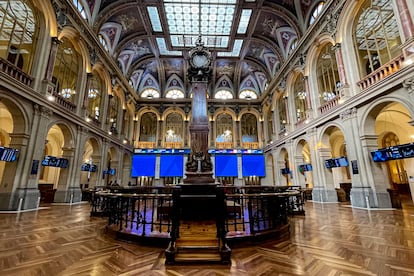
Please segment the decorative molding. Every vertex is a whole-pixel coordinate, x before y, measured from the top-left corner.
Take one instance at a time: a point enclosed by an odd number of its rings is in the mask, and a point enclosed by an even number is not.
[[[410,78],[403,81],[403,87],[407,89],[410,94],[414,92],[414,77],[412,78]]]
[[[355,118],[357,114],[357,108],[354,107],[352,108],[347,109],[340,113],[340,119],[343,121],[351,118]]]

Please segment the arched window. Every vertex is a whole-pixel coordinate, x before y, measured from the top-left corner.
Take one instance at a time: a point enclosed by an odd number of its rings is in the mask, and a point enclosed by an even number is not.
[[[240,99],[244,99],[248,100],[257,99],[257,95],[254,91],[250,90],[244,90],[240,92],[239,97]]]
[[[354,27],[354,41],[361,73],[364,76],[369,74],[377,69],[381,66],[397,56],[401,55],[401,51],[400,47],[401,43],[399,32],[398,25],[393,12],[392,1],[374,0],[366,0],[361,8]]]
[[[289,56],[296,48],[298,43],[298,39],[296,38],[294,38],[294,39],[290,45],[288,53]]]
[[[319,2],[315,8],[314,9],[309,19],[309,26],[313,24],[318,16],[320,15],[322,11],[325,4],[325,2]]]
[[[141,98],[147,98],[149,99],[158,98],[160,97],[160,93],[156,90],[151,88],[146,88],[148,89],[143,90],[141,94]]]
[[[157,126],[157,118],[155,114],[151,112],[146,112],[148,113],[143,114],[140,121],[140,132],[139,141],[146,142],[156,142]]]
[[[82,18],[86,20],[87,18],[87,17],[83,4],[82,5],[81,0],[74,0],[72,1],[74,5],[80,14]]]
[[[216,142],[233,142],[233,122],[232,117],[228,114],[221,114],[217,116],[216,125]]]
[[[177,113],[172,113],[167,116],[166,121],[166,123],[165,142],[171,142],[175,143],[178,142],[182,142],[183,126],[183,120],[181,115]]]
[[[306,117],[306,96],[307,98],[305,87],[305,81],[302,74],[301,74],[296,77],[296,78],[293,89],[294,93],[295,112],[296,122],[304,121],[303,120],[307,118]]]
[[[52,80],[55,85],[55,92],[66,100],[70,102],[75,103],[76,87],[78,79],[78,73],[80,69],[79,65],[81,60],[81,56],[79,54],[74,48],[71,42],[67,39],[63,37],[61,45],[59,45],[54,68]]]
[[[184,95],[183,91],[176,89],[172,89],[168,91],[167,92],[165,97],[167,98],[174,99],[180,98],[184,98],[185,95]]]
[[[321,105],[338,97],[339,93],[339,89],[341,85],[338,72],[337,64],[334,51],[332,47],[332,44],[328,43],[322,48],[317,60],[317,76],[319,92],[319,99]]]
[[[267,115],[267,127],[268,141],[270,141],[274,138],[272,136],[274,131],[273,128],[273,111],[270,111],[270,109]]]
[[[242,115],[241,122],[241,126],[242,142],[245,143],[254,142],[258,142],[257,120],[256,116],[252,114],[248,113]]]
[[[98,34],[98,39],[99,41],[106,51],[109,51],[109,49],[106,41],[102,35],[100,34]]]
[[[11,63],[25,72],[30,73],[37,40],[38,27],[37,27],[34,15],[30,6],[23,1],[13,0],[7,0],[3,1],[0,1],[0,35],[2,43],[2,47],[0,47],[0,57],[6,59]]]
[[[233,95],[230,91],[226,90],[219,90],[215,93],[214,98],[217,99],[222,99],[224,100],[229,99],[233,99]]]
[[[88,106],[89,116],[95,120],[96,121],[100,121],[101,110],[101,106],[102,92],[104,91],[104,87],[103,83],[101,79],[98,75],[93,74],[92,78],[91,76],[90,84],[88,92]]]
[[[287,105],[287,97],[285,96],[281,96],[278,102],[279,120],[279,129],[280,133],[283,133],[287,131],[287,127],[288,121],[286,105]]]
[[[120,107],[119,99],[115,94],[114,96],[110,96],[110,103],[109,118],[110,128],[110,132],[116,134],[118,133],[118,124],[117,120],[119,107]]]

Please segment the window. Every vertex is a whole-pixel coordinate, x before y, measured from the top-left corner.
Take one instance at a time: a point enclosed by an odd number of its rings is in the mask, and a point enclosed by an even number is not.
[[[37,39],[38,28],[36,24],[34,15],[30,7],[23,1],[13,0],[7,0],[5,1],[0,1],[0,38],[3,47],[0,47],[0,57],[6,59],[11,63],[25,72],[29,74],[32,63]]]
[[[367,75],[379,68],[381,65],[402,54],[399,46],[401,43],[397,21],[394,16],[392,2],[384,0],[369,0],[364,2],[354,28],[354,42],[362,75]]]
[[[334,99],[339,96],[339,88],[341,87],[335,54],[331,44],[328,43],[322,48],[317,60],[317,76],[319,92],[319,99],[321,105],[325,103]]]
[[[79,62],[81,59],[81,57],[74,48],[71,42],[67,38],[63,38],[61,44],[59,45],[54,68],[52,81],[54,82],[55,86],[55,92],[67,100],[73,103],[75,102],[76,89],[76,85],[78,80],[78,72],[80,71]]]
[[[257,99],[257,95],[254,91],[250,90],[244,90],[240,92],[239,97],[240,99],[244,99],[248,100]]]
[[[319,2],[321,3],[318,3],[316,7],[314,9],[309,20],[309,25],[312,25],[315,21],[316,19],[321,13],[325,4],[324,2]]]
[[[143,90],[141,94],[141,98],[147,98],[149,99],[158,98],[160,97],[160,93],[156,90],[151,88],[146,88],[148,89]]]
[[[220,90],[216,92],[214,96],[215,99],[221,99],[225,100],[228,99],[232,99],[233,97],[232,93],[230,91],[226,90]]]
[[[82,18],[86,20],[87,18],[85,10],[83,5],[80,0],[73,0],[73,3],[76,8],[79,12]]]
[[[176,89],[173,89],[169,90],[166,94],[166,98],[175,99],[180,98],[184,98],[184,93],[180,90]]]
[[[98,39],[99,41],[106,51],[109,51],[109,49],[106,41],[101,34],[98,34]]]
[[[93,74],[90,81],[90,84],[88,92],[88,110],[91,118],[92,118],[97,121],[101,120],[100,119],[100,108],[102,95],[101,91],[104,91],[102,81],[99,76]]]

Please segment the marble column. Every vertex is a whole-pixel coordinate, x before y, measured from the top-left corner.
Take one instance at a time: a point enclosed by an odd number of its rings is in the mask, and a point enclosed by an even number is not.
[[[43,81],[43,85],[45,93],[48,95],[52,95],[59,91],[55,91],[55,88],[53,83],[52,82],[53,72],[59,45],[61,44],[61,40],[60,42],[57,37],[52,37],[51,42],[51,46],[46,70],[45,77]]]

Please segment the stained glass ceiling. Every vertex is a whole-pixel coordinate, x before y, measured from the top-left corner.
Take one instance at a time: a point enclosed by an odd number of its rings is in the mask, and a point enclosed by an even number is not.
[[[235,21],[235,16],[237,0],[163,0],[164,8],[168,31],[172,47],[190,47],[194,46],[200,34],[206,47],[215,48],[226,50],[232,44],[230,38],[233,28],[233,23],[236,24],[238,34],[242,34],[246,33],[252,11],[249,9],[243,9],[239,19]],[[163,32],[158,9],[154,7],[147,8],[154,32]],[[237,52],[238,45],[234,45],[233,52]],[[162,44],[160,48],[166,47]]]

